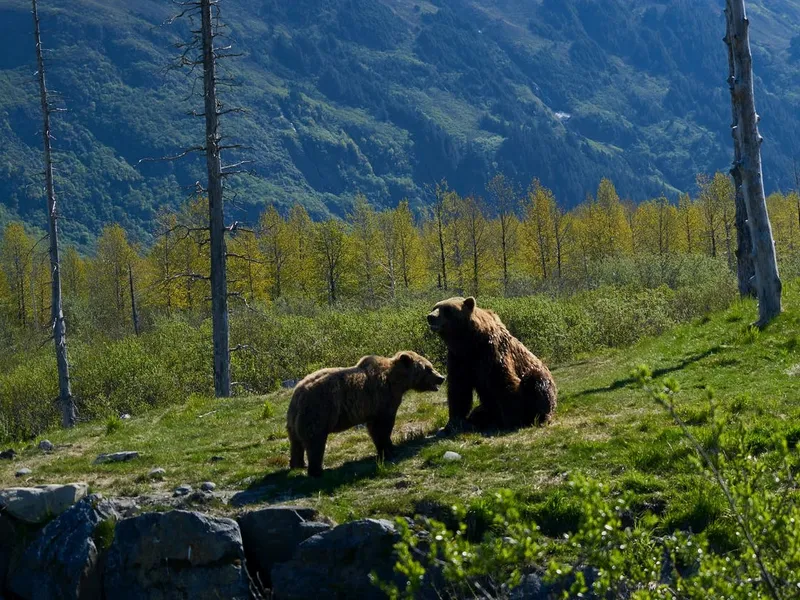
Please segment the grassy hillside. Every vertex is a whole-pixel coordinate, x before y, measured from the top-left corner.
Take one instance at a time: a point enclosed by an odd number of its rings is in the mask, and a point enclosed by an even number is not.
[[[317,216],[346,213],[355,193],[362,190],[376,205],[390,205],[407,195],[417,208],[428,202],[425,186],[444,177],[461,193],[482,193],[487,180],[497,169],[524,184],[536,175],[568,206],[582,200],[605,175],[613,178],[622,194],[635,199],[693,189],[695,173],[725,168],[730,156],[729,112],[720,2],[636,0],[434,0],[263,1],[222,4],[233,45],[243,56],[227,63],[237,86],[222,91],[228,104],[248,110],[227,120],[225,133],[245,146],[242,156],[253,160],[254,176],[236,178],[233,217],[249,220],[267,203],[303,202]],[[119,221],[141,241],[149,241],[157,208],[180,202],[203,173],[200,161],[137,164],[141,158],[170,155],[201,140],[201,123],[185,115],[200,102],[185,100],[192,83],[185,75],[163,70],[175,53],[173,44],[186,35],[187,24],[160,27],[173,10],[169,2],[143,0],[138,3],[52,0],[41,5],[44,41],[49,50],[51,87],[59,92],[59,103],[69,109],[56,123],[60,191],[68,237],[88,248],[104,222]],[[0,220],[19,215],[32,223],[43,224],[36,92],[29,6],[24,0],[6,0],[0,9],[5,34],[0,41],[0,206]],[[769,190],[790,187],[800,100],[797,94],[800,3],[795,0],[749,3],[753,20],[758,101],[765,138],[765,173]]]
[[[0,486],[76,480],[88,481],[93,489],[111,494],[144,495],[169,491],[182,483],[216,482],[224,498],[245,490],[244,502],[291,502],[311,505],[340,520],[369,515],[396,515],[421,511],[433,514],[454,502],[475,502],[499,487],[515,490],[547,534],[556,536],[574,527],[580,511],[564,483],[570,474],[581,472],[609,483],[613,489],[635,491],[640,508],[662,514],[668,527],[709,531],[722,539],[729,530],[723,498],[693,464],[691,449],[670,417],[633,384],[629,372],[642,362],[651,365],[657,378],[673,377],[683,390],[676,396],[678,412],[701,441],[710,434],[712,423],[707,387],[714,388],[718,415],[732,431],[743,422],[747,449],[756,456],[773,447],[775,435],[786,436],[793,445],[800,436],[796,395],[800,365],[800,284],[788,284],[784,315],[762,333],[749,327],[757,312],[750,301],[625,349],[592,356],[554,369],[560,393],[557,417],[552,427],[484,437],[472,433],[443,441],[430,435],[447,420],[443,395],[409,395],[401,408],[394,438],[402,450],[396,463],[377,466],[366,431],[354,430],[330,437],[325,463],[328,470],[321,480],[308,480],[303,473],[287,473],[288,447],[283,426],[289,391],[268,396],[218,401],[194,397],[181,406],[137,415],[128,421],[80,426],[73,431],[48,434],[58,450],[46,456],[32,446],[16,448],[22,456],[12,464],[0,463]],[[98,453],[137,449],[142,458],[123,465],[92,465]],[[145,475],[156,466],[167,471],[163,482],[149,482]],[[463,455],[462,461],[446,463],[441,458],[448,449]],[[20,481],[13,472],[24,465],[34,472]],[[219,505],[216,510],[230,514],[239,507]]]

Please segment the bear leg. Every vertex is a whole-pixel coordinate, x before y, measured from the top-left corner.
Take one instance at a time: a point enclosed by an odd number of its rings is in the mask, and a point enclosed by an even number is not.
[[[473,389],[472,382],[462,374],[448,371],[447,392],[449,418],[446,430],[459,430],[464,428],[468,416],[473,405]]]
[[[307,442],[306,448],[308,456],[308,476],[313,477],[320,477],[323,472],[323,461],[327,438],[327,434],[313,438]]]
[[[395,414],[379,417],[367,424],[368,431],[375,446],[378,460],[381,461],[391,459],[394,449],[391,439],[391,434],[394,427],[396,416]]]
[[[299,440],[290,438],[290,443],[291,447],[290,456],[290,469],[302,469],[306,467],[304,458],[305,450],[302,444]]]
[[[479,431],[485,431],[500,428],[500,424],[497,417],[494,413],[493,409],[485,404],[479,404],[470,414],[467,420],[470,426]]]

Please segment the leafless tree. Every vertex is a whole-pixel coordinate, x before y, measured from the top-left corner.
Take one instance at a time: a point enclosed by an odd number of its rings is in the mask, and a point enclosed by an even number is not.
[[[735,225],[737,233],[737,247],[736,251],[737,265],[737,279],[740,296],[755,296],[756,292],[754,284],[755,272],[751,234],[747,224],[747,209],[744,198],[743,189],[743,178],[741,169],[742,157],[742,151],[739,138],[736,133],[737,112],[734,82],[735,78],[735,63],[733,51],[733,46],[726,35],[725,39],[728,52],[729,76],[729,85],[731,96],[733,126],[732,131],[734,150],[734,159],[730,172],[734,180],[735,192]]]
[[[444,291],[448,291],[447,266],[445,247],[445,232],[447,225],[447,219],[446,198],[448,193],[447,188],[447,183],[443,181],[435,186],[435,201],[433,206],[433,210],[436,223],[440,258],[440,286]]]
[[[239,109],[224,108],[218,96],[219,77],[218,72],[218,60],[235,55],[229,53],[230,47],[217,45],[216,40],[221,36],[220,0],[176,0],[175,3],[182,11],[169,22],[185,16],[194,24],[199,16],[200,29],[192,29],[192,40],[177,46],[182,51],[177,63],[177,67],[188,67],[192,72],[202,67],[204,112],[195,116],[203,116],[205,123],[205,140],[202,146],[189,148],[174,159],[195,152],[201,152],[205,155],[208,182],[205,191],[209,199],[208,236],[210,255],[210,276],[214,364],[214,387],[216,397],[229,397],[231,393],[227,265],[226,233],[235,231],[238,225],[226,226],[224,216],[223,179],[243,163],[223,166],[221,155],[223,150],[232,149],[239,146],[223,145],[220,121],[221,116]]]
[[[781,312],[781,301],[782,285],[779,275],[775,247],[765,199],[760,149],[763,140],[758,131],[759,118],[755,108],[752,58],[749,35],[749,25],[744,0],[726,0],[726,15],[727,29],[725,40],[730,50],[729,55],[732,66],[729,83],[731,91],[733,119],[732,128],[737,155],[734,168],[741,176],[741,186],[753,248],[754,272],[754,281],[759,303],[759,325],[765,325]]]
[[[63,312],[58,234],[58,214],[53,177],[53,165],[51,139],[51,114],[53,110],[50,103],[46,82],[44,60],[42,48],[40,22],[38,11],[37,0],[32,0],[32,7],[40,93],[43,121],[43,134],[47,209],[49,229],[49,253],[51,276],[51,325],[56,354],[59,384],[59,396],[62,420],[62,426],[68,428],[74,426],[77,420],[75,404],[71,391],[66,333],[66,322]]]
[[[140,329],[139,318],[136,301],[133,272],[133,268],[131,263],[129,260],[128,266],[129,286],[131,302],[132,319],[135,336],[140,336]]]

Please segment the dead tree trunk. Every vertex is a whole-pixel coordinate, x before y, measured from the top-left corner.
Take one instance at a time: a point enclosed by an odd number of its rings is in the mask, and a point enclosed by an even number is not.
[[[49,256],[51,272],[51,324],[56,354],[59,384],[59,395],[62,417],[62,426],[66,428],[74,426],[77,420],[75,404],[71,391],[66,335],[66,324],[63,312],[57,221],[58,217],[53,177],[50,116],[51,112],[46,84],[37,1],[32,0],[32,7],[40,93],[43,121],[43,131],[45,174],[49,228]]]
[[[758,131],[759,117],[755,110],[752,58],[749,36],[749,22],[747,18],[744,0],[726,0],[727,33],[726,41],[729,45],[734,69],[730,82],[734,117],[732,127],[741,155],[736,162],[742,181],[741,187],[746,208],[748,225],[753,245],[754,280],[759,306],[759,326],[765,325],[781,312],[781,296],[782,286],[778,270],[775,247],[765,199],[760,149],[763,140]]]
[[[131,303],[132,317],[134,332],[136,336],[140,335],[139,319],[136,302],[132,266],[129,262],[128,266],[129,282]]]
[[[447,291],[448,289],[444,234],[445,222],[445,198],[446,190],[444,182],[441,186],[437,185],[436,190],[436,202],[434,208],[436,220],[440,259],[439,287]]]
[[[742,151],[735,127],[737,120],[737,113],[734,83],[735,79],[735,63],[733,51],[733,46],[730,42],[730,33],[725,38],[728,51],[729,75],[729,86],[731,94],[732,112],[732,134],[734,146],[734,160],[730,172],[733,178],[735,187],[735,225],[737,233],[737,247],[736,251],[738,288],[741,297],[756,296],[753,251],[751,235],[747,222],[747,210],[743,193],[743,182],[741,169]],[[730,18],[728,18],[728,33],[730,30]]]
[[[212,0],[200,0],[202,48],[204,76],[204,104],[206,128],[206,143],[205,148],[208,176],[209,220],[211,264],[211,288],[214,364],[214,384],[216,397],[229,397],[231,393],[227,278],[226,273],[226,250],[223,202],[222,171],[220,151],[219,108],[217,97],[216,55],[214,45],[214,25],[212,13],[212,4],[217,4]]]

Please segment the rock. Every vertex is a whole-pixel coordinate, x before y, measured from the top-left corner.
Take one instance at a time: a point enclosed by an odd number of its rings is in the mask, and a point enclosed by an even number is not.
[[[451,451],[447,451],[443,456],[443,460],[450,462],[458,461],[462,459],[461,455],[455,452]]]
[[[127,420],[131,419],[131,415],[127,413],[123,413],[125,414],[120,415],[120,419],[123,420]]]
[[[0,491],[0,512],[5,512],[9,515],[21,521],[32,524],[38,524],[61,514],[87,495],[89,487],[84,483],[73,483],[65,485],[48,485],[29,488],[8,488]]]
[[[200,489],[205,492],[213,492],[216,488],[216,484],[212,482],[205,482],[201,484]]]
[[[138,515],[140,512],[140,508],[137,503],[133,498],[113,498],[108,500],[119,515],[123,518],[129,518]]]
[[[16,526],[10,518],[0,513],[0,593],[5,587],[6,576],[15,550],[15,545],[18,535]]]
[[[173,496],[177,497],[180,496],[185,496],[190,494],[193,490],[190,485],[185,484],[178,487],[174,490]]]
[[[125,452],[120,452],[108,454],[101,454],[95,459],[94,464],[100,464],[120,462],[126,462],[135,459],[139,457],[139,453],[135,451],[123,451]]]
[[[317,600],[321,598],[357,598],[361,600],[385,599],[386,595],[371,583],[369,575],[374,571],[383,581],[396,580],[401,589],[404,585],[403,578],[392,572],[396,560],[393,546],[400,538],[390,521],[366,519],[347,523],[313,536],[299,545],[294,557],[291,561],[276,564],[271,570],[272,591],[274,600]]]
[[[254,578],[260,581],[265,588],[271,587],[270,573],[274,564],[291,560],[299,544],[316,534],[331,529],[331,525],[321,521],[317,511],[311,508],[293,507],[271,507],[246,513],[238,518],[249,568]]]
[[[168,598],[245,600],[250,598],[249,584],[245,569],[245,559],[239,526],[231,519],[209,517],[195,512],[174,511],[165,513],[151,513],[119,522],[106,562],[104,584],[105,597],[117,600],[160,600]]]
[[[20,478],[31,474],[32,470],[28,468],[21,468],[15,472],[15,477]]]
[[[46,525],[23,553],[19,562],[13,567],[8,579],[8,589],[21,598],[33,600],[55,598],[60,600],[79,599],[100,599],[102,595],[102,581],[99,570],[100,556],[111,545],[114,523],[121,518],[110,502],[103,500],[100,495],[92,495],[83,499]],[[110,521],[107,525],[99,526],[106,521]]]
[[[148,472],[147,478],[152,479],[163,479],[166,473],[165,469],[161,468],[155,468]]]
[[[38,445],[39,450],[43,451],[44,452],[52,452],[54,449],[54,445],[48,440],[42,440]]]
[[[8,450],[0,452],[0,460],[13,460],[16,456],[16,452],[12,449],[8,449]]]
[[[289,389],[293,388],[297,385],[298,381],[294,379],[290,379],[288,380],[284,380],[282,383],[282,387],[285,389]]]
[[[224,459],[226,458],[219,456],[213,456],[210,458],[210,462],[214,463],[218,462],[226,460]]]

